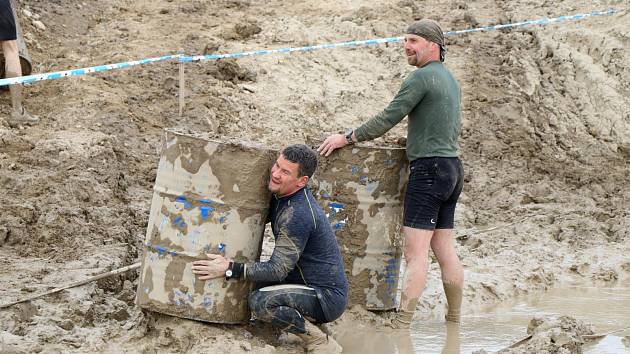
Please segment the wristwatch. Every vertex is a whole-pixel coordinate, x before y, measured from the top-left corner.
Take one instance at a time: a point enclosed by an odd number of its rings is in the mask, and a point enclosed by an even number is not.
[[[234,262],[229,262],[229,264],[228,268],[225,272],[225,279],[228,280],[232,278],[233,274],[233,270]]]
[[[350,145],[354,144],[354,140],[352,138],[354,132],[353,129],[348,129],[346,132],[345,137],[348,145]]]

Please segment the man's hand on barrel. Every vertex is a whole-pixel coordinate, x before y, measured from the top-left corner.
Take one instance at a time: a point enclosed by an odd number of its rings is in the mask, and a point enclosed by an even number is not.
[[[344,147],[348,144],[346,137],[342,134],[333,134],[326,138],[324,142],[318,147],[317,151],[322,155],[328,156],[336,149]]]
[[[200,260],[194,261],[192,267],[193,273],[197,275],[200,280],[208,280],[223,277],[225,277],[225,273],[229,266],[229,260],[223,256],[218,254],[207,254],[208,260]]]

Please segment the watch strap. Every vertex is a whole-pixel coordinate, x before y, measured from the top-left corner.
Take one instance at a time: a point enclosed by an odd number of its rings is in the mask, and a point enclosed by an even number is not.
[[[228,277],[226,273],[226,279],[228,280],[234,278],[239,278],[243,276],[245,267],[244,263],[234,262],[230,262],[229,265],[228,270],[232,271],[231,272],[231,275]]]
[[[349,145],[354,144],[354,139],[353,141],[352,137],[354,133],[354,131],[353,129],[349,129],[346,133],[345,136],[346,140]]]

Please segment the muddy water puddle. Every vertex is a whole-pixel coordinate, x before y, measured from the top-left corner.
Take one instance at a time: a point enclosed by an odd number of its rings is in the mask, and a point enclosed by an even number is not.
[[[402,336],[384,332],[364,331],[358,328],[350,333],[344,333],[339,341],[344,347],[344,353],[370,354],[375,353],[469,353],[482,349],[488,352],[495,352],[505,348],[527,335],[527,326],[532,317],[554,317],[566,315],[593,325],[596,334],[613,331],[630,326],[630,287],[625,286],[605,287],[583,286],[568,286],[549,290],[544,294],[517,299],[497,305],[480,308],[472,313],[468,312],[464,315],[461,326],[447,325],[439,318],[422,319],[422,315],[417,314],[411,329],[411,335]],[[619,353],[630,353],[630,343],[623,341],[624,336],[630,336],[630,328],[626,331],[612,334],[583,346],[584,353],[596,354]]]

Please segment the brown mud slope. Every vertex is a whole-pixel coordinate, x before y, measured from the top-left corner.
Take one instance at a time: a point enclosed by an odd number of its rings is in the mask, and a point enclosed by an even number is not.
[[[42,118],[42,125],[20,130],[0,125],[0,296],[3,303],[138,260],[147,223],[162,131],[166,127],[181,127],[225,137],[247,138],[274,146],[303,141],[307,135],[355,126],[385,106],[409,70],[399,44],[189,64],[186,69],[188,94],[184,118],[177,115],[177,63],[162,63],[88,76],[36,83],[27,88],[26,106]],[[611,282],[628,278],[630,243],[630,63],[630,15],[625,10],[617,15],[531,28],[496,31],[450,37],[447,63],[461,82],[464,100],[462,150],[466,171],[465,193],[457,216],[458,248],[466,268],[465,315],[474,311],[474,304],[492,302],[547,288],[571,276],[591,282]],[[24,0],[20,17],[37,73],[164,55],[182,48],[192,54],[272,48],[400,35],[407,22],[425,16],[441,21],[445,30],[586,12],[627,5],[621,1],[400,1],[323,1],[173,0],[47,1]],[[212,326],[140,311],[133,303],[138,273],[129,273],[0,311],[0,351],[53,352],[121,351],[142,352],[225,352],[288,353],[298,348],[263,326]],[[439,315],[444,309],[437,265],[433,262],[427,290],[419,306],[426,314]],[[0,99],[2,117],[8,116],[10,100],[7,94]],[[391,139],[405,134],[404,123],[388,134]]]

